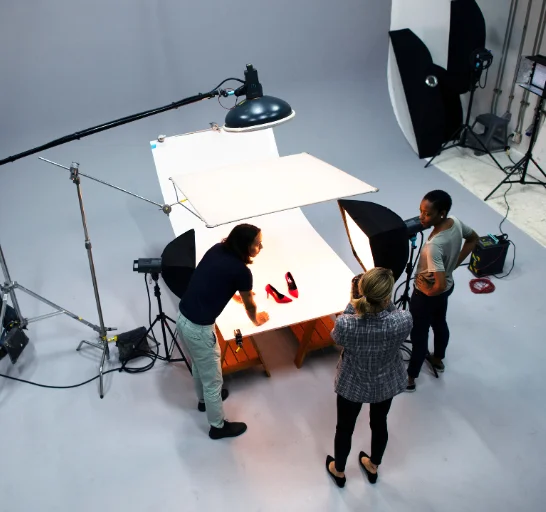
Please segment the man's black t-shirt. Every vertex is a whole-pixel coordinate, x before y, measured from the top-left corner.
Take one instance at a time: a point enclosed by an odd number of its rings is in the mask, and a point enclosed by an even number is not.
[[[253,284],[253,276],[246,264],[222,245],[218,243],[206,252],[194,271],[187,289],[180,303],[179,308],[182,314],[193,323],[200,325],[213,325],[235,293],[251,291]]]

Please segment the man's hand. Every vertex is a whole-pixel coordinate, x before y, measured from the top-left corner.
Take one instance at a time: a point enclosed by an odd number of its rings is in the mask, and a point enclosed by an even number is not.
[[[245,307],[245,309],[250,320],[257,326],[262,325],[269,320],[269,315],[265,312],[261,312],[257,313],[257,307],[254,298],[255,293],[252,290],[247,292],[241,292],[241,297]]]
[[[269,316],[267,312],[260,312],[256,314],[256,321],[253,321],[253,322],[256,326],[260,326],[267,322],[269,320]]]

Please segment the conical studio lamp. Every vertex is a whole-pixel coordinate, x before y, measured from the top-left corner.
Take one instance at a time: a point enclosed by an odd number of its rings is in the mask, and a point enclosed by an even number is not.
[[[270,128],[286,122],[294,117],[295,113],[287,102],[281,99],[271,96],[264,96],[262,86],[258,79],[258,75],[257,71],[253,66],[249,64],[245,73],[245,84],[232,93],[238,97],[243,95],[247,96],[226,114],[224,130],[230,132],[242,132]]]

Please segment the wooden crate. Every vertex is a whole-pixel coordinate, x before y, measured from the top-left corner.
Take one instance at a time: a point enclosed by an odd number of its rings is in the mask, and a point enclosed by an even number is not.
[[[222,371],[224,375],[247,369],[253,366],[262,365],[267,376],[270,377],[270,373],[261,355],[261,353],[253,337],[252,336],[244,337],[241,349],[237,351],[237,345],[235,340],[225,341],[219,329],[216,326],[216,332],[221,351]]]
[[[335,345],[330,335],[334,325],[334,321],[328,316],[299,324],[295,324],[290,326],[297,339],[299,344],[299,348],[294,361],[297,368],[301,368],[306,355],[310,352],[330,346]]]

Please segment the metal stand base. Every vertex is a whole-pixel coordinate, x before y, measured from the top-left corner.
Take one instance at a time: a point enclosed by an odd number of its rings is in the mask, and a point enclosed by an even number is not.
[[[539,180],[528,181],[527,177],[528,167],[530,162],[534,163],[540,173],[546,178],[546,174],[544,171],[533,158],[533,149],[537,139],[539,130],[543,106],[545,99],[540,96],[536,109],[533,124],[533,132],[527,152],[519,162],[515,164],[511,171],[507,175],[485,198],[484,201],[486,201],[504,184],[538,185],[546,187],[546,183]],[[514,174],[522,172],[520,178],[516,180],[511,179]]]
[[[504,173],[505,171],[503,167],[484,144],[481,140],[473,131],[470,125],[470,119],[472,106],[477,83],[471,87],[471,93],[465,122],[457,130],[449,140],[445,142],[437,153],[425,166],[427,169],[438,156],[443,152],[454,147],[459,147],[471,149],[476,151],[480,151],[490,156],[500,170]],[[469,135],[476,141],[477,141],[480,147],[468,146],[467,141]],[[448,146],[453,140],[457,140],[458,141]]]
[[[154,294],[157,300],[159,314],[158,313],[154,321],[147,330],[146,335],[147,336],[151,333],[155,325],[159,322],[161,327],[162,336],[165,352],[165,359],[169,362],[184,362],[191,374],[192,370],[190,365],[181,348],[171,327],[168,322],[170,321],[176,327],[176,321],[166,315],[162,309],[161,292],[158,282],[159,274],[154,273],[150,275],[154,281]],[[172,350],[175,345],[182,357],[174,359],[172,356]],[[170,347],[167,341],[167,329],[171,337],[171,342]]]
[[[110,355],[108,343],[108,339],[104,341],[99,339],[99,343],[94,343],[86,340],[82,340],[78,346],[76,350],[79,351],[84,344],[100,349],[102,352],[101,362],[99,368],[99,376],[100,374],[99,383],[99,393],[101,400],[104,396],[104,384],[103,380],[104,374],[104,368],[105,360],[110,360]]]
[[[485,197],[484,201],[487,201],[502,185],[507,184],[536,185],[546,187],[546,183],[539,180],[529,181],[527,178],[527,169],[529,162],[533,162],[541,174],[546,178],[546,174],[543,170],[533,158],[531,155],[523,157],[512,169],[502,181]],[[515,173],[522,173],[520,179],[511,179]]]

